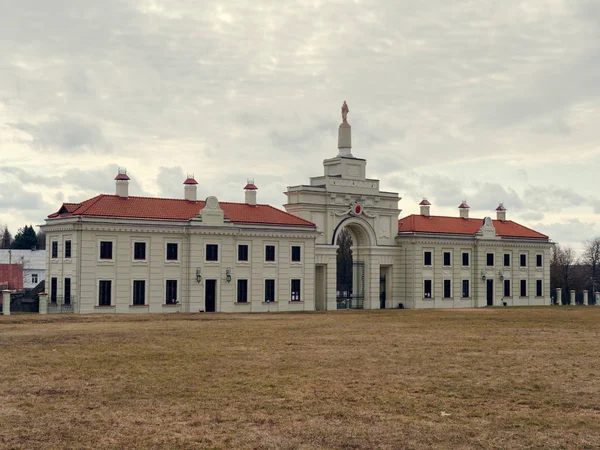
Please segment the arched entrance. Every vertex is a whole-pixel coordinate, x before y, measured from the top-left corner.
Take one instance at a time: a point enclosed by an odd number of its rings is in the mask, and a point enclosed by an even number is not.
[[[369,224],[359,218],[348,218],[339,223],[334,234],[334,243],[337,247],[336,256],[337,271],[336,276],[336,309],[363,309],[368,281],[365,277],[365,269],[370,265],[365,263],[368,256],[366,250],[376,243],[375,234]]]

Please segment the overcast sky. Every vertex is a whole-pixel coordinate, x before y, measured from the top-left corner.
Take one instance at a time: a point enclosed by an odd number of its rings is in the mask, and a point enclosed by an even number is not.
[[[418,201],[427,196],[436,215],[458,215],[457,206],[466,198],[474,217],[492,216],[500,200],[508,208],[508,217],[551,236],[554,241],[580,248],[582,241],[600,234],[600,194],[597,181],[600,164],[600,0],[339,0],[228,0],[223,2],[159,0],[0,0],[0,224],[6,223],[14,234],[24,223],[40,224],[65,201],[77,202],[101,193],[113,193],[117,166],[126,167],[132,179],[130,195],[182,197],[185,174],[195,173],[200,199],[212,194],[225,201],[243,201],[243,187],[248,177],[256,179],[259,202],[282,207],[286,186],[307,183],[310,176],[322,175],[322,160],[337,155],[337,131],[343,99],[349,103],[354,156],[368,159],[367,176],[381,179],[381,190],[400,192],[402,216],[418,212]]]

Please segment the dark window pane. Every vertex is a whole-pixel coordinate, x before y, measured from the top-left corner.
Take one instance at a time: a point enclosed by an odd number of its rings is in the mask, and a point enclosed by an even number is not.
[[[536,295],[537,297],[541,297],[543,295],[542,290],[542,280],[536,280]]]
[[[425,253],[424,251],[424,265],[427,266],[431,266],[432,264],[432,254],[430,251],[426,251]]]
[[[176,243],[167,243],[167,260],[174,261],[178,260],[178,244]]]
[[[100,244],[100,259],[112,259],[112,242],[110,241],[101,241]]]
[[[238,261],[248,261],[248,245],[245,245],[242,244],[238,245]]]
[[[57,279],[56,277],[52,277],[51,280],[51,289],[50,296],[52,304],[57,302]]]
[[[444,252],[443,257],[443,265],[446,266],[450,266],[451,264],[451,252]]]
[[[444,298],[450,298],[452,297],[451,292],[451,280],[444,280]]]
[[[51,257],[54,259],[58,258],[58,243],[57,241],[53,241],[51,245]]]
[[[238,279],[237,282],[237,302],[240,303],[246,303],[247,301],[247,294],[248,280],[244,279]]]
[[[177,304],[178,300],[177,299],[177,280],[166,280],[166,292],[165,303],[168,304]]]
[[[462,297],[467,298],[469,297],[470,291],[469,280],[463,280],[462,283]]]
[[[537,254],[539,255],[536,255],[536,267],[542,267],[543,258],[541,254]]]
[[[133,280],[133,305],[145,305],[145,280]]]
[[[292,279],[291,282],[291,300],[294,301],[300,301],[301,297],[300,296],[300,290],[301,280],[297,279]]]
[[[527,295],[527,281],[525,280],[521,280],[520,285],[520,296],[522,297],[526,297]]]
[[[269,280],[265,280],[265,302],[274,302],[275,300],[275,280],[271,279],[267,279]]]
[[[432,281],[430,280],[424,280],[424,297],[427,298],[431,298],[432,296]]]
[[[510,267],[510,263],[511,255],[509,254],[504,254],[504,266],[506,267]]]
[[[69,278],[65,278],[64,281],[64,290],[63,288],[64,294],[64,304],[69,305],[71,302],[71,279]]]
[[[144,242],[135,242],[134,245],[134,260],[145,260],[146,258],[146,243]]]
[[[521,254],[520,257],[520,266],[522,267],[526,267],[527,265],[527,255],[525,254]]]
[[[511,297],[511,281],[507,279],[505,280],[504,281],[504,296],[507,297]]]
[[[292,259],[291,257],[292,262],[300,262],[301,260],[301,247],[299,246],[292,246]]]
[[[494,254],[492,253],[487,253],[487,257],[486,260],[487,266],[494,266]]]
[[[111,280],[101,280],[99,283],[99,306],[111,306]]]
[[[469,266],[469,253],[465,252],[463,253],[462,254],[462,265],[465,266]]]
[[[64,256],[66,259],[71,258],[71,240],[66,240],[65,243],[65,247],[64,251],[65,255]]]
[[[218,261],[218,250],[219,246],[216,244],[207,244],[206,247],[206,261]]]
[[[265,261],[275,261],[275,246],[271,245],[267,245],[265,248]]]

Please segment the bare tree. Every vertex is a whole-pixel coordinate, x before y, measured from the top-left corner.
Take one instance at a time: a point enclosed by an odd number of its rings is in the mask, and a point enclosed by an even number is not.
[[[598,281],[600,273],[600,236],[599,236],[585,242],[585,246],[582,258],[582,263],[586,265],[588,270],[587,273],[590,279],[591,285],[591,293],[597,292],[595,287],[599,285]]]
[[[562,246],[558,244],[553,247],[551,261],[551,279],[552,289],[562,288],[564,295],[568,295],[572,282],[571,278],[573,266],[576,264],[577,260],[576,254],[573,248],[568,246]]]

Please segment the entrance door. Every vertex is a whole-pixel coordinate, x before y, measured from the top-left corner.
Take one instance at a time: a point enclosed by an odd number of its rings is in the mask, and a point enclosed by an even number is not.
[[[386,276],[384,273],[380,278],[380,307],[381,309],[385,309],[386,303]]]
[[[205,280],[205,312],[216,312],[216,280],[212,280],[208,279],[210,280]]]
[[[493,289],[494,281],[490,279],[488,279],[487,282],[487,306],[493,306]]]

